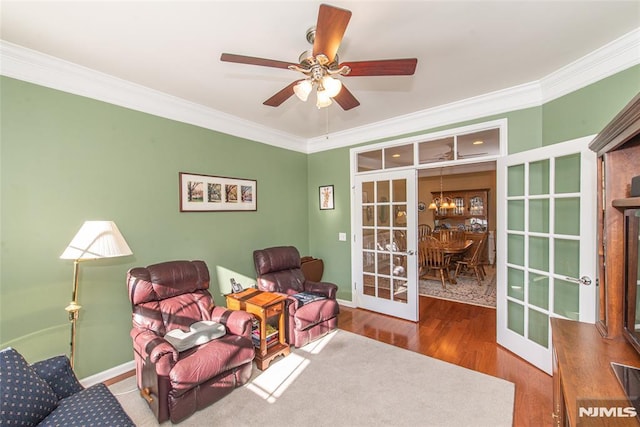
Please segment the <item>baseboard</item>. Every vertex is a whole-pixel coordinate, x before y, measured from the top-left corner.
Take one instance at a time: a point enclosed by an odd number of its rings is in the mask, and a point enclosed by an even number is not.
[[[113,378],[131,371],[135,369],[135,362],[132,360],[122,364],[98,373],[82,379],[80,381],[83,386],[88,387],[103,382],[107,381]]]
[[[336,299],[336,300],[340,306],[341,305],[352,308],[356,308],[356,306],[353,302],[353,301],[344,300],[340,299]]]

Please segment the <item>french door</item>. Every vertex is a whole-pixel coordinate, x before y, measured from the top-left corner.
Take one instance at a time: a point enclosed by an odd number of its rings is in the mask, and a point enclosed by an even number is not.
[[[552,370],[550,317],[559,317],[591,323],[595,323],[596,307],[596,288],[595,283],[596,265],[596,154],[588,149],[591,136],[503,157],[498,161],[497,180],[498,223],[497,256],[497,342],[549,374]]]
[[[363,308],[414,321],[418,321],[418,295],[416,241],[417,228],[416,221],[417,212],[416,195],[416,170],[403,170],[356,176],[353,196],[355,212],[354,231],[354,282],[356,289],[357,305]]]

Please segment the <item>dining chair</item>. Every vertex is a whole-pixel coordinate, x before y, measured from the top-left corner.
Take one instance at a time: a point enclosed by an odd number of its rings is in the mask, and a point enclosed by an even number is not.
[[[451,282],[449,271],[450,257],[445,254],[444,249],[440,242],[436,239],[430,236],[424,240],[419,242],[419,250],[420,266],[427,270],[438,271],[443,289],[446,289],[446,281]]]
[[[442,242],[461,242],[465,241],[466,237],[465,231],[456,229],[448,229],[446,230],[441,230],[439,235]]]
[[[479,286],[480,286],[485,277],[485,273],[482,265],[480,262],[481,254],[484,248],[486,241],[486,236],[484,236],[480,239],[474,241],[473,245],[469,248],[470,257],[461,259],[456,262],[456,267],[454,275],[454,279],[462,273],[474,274]]]
[[[440,231],[439,237],[443,245],[451,245],[462,244],[466,239],[466,234],[464,230],[454,229],[444,229]],[[452,256],[452,265],[458,260],[462,259],[462,254],[456,254]],[[455,277],[454,282],[455,284]]]
[[[426,224],[419,224],[418,227],[418,241],[422,241],[426,237],[431,235],[432,231],[432,229],[430,225]]]

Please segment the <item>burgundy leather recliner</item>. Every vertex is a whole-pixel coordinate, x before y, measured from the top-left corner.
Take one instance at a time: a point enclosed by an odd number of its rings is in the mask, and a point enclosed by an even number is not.
[[[210,281],[208,268],[203,261],[171,261],[145,267],[132,268],[127,274],[128,293],[132,306],[133,327],[131,331],[136,367],[137,385],[160,423],[168,419],[176,423],[225,396],[235,388],[247,382],[251,375],[255,353],[251,338],[252,315],[242,311],[230,311],[223,307],[215,307],[213,299],[208,290]],[[189,333],[191,324],[203,320],[215,321],[226,325],[226,335],[195,347],[179,352],[163,338],[166,332],[178,328]]]
[[[286,303],[287,319],[286,324],[287,342],[296,347],[301,347],[337,328],[339,306],[336,300],[337,285],[325,282],[314,282],[306,280],[301,269],[301,259],[298,250],[292,246],[283,246],[257,250],[253,253],[257,279],[257,285],[260,290],[280,293],[288,295]],[[322,295],[327,298],[310,302],[300,306],[299,301],[291,295],[302,292],[309,292]]]

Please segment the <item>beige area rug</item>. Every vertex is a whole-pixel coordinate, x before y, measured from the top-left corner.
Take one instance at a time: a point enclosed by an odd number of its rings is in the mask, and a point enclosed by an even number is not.
[[[514,383],[480,373],[345,331],[338,330],[300,349],[294,349],[289,356],[277,358],[264,373],[255,369],[250,383],[233,391],[230,395],[191,416],[178,425],[185,426],[334,426],[511,426],[514,406]],[[132,377],[109,387],[138,427],[158,425],[143,399],[138,394],[135,383],[136,378]]]
[[[486,268],[487,275],[480,286],[474,277],[462,276],[458,277],[455,284],[446,283],[446,289],[443,289],[440,280],[427,280],[421,279],[419,282],[419,295],[427,296],[454,301],[494,308],[496,307],[496,271],[494,267]]]

